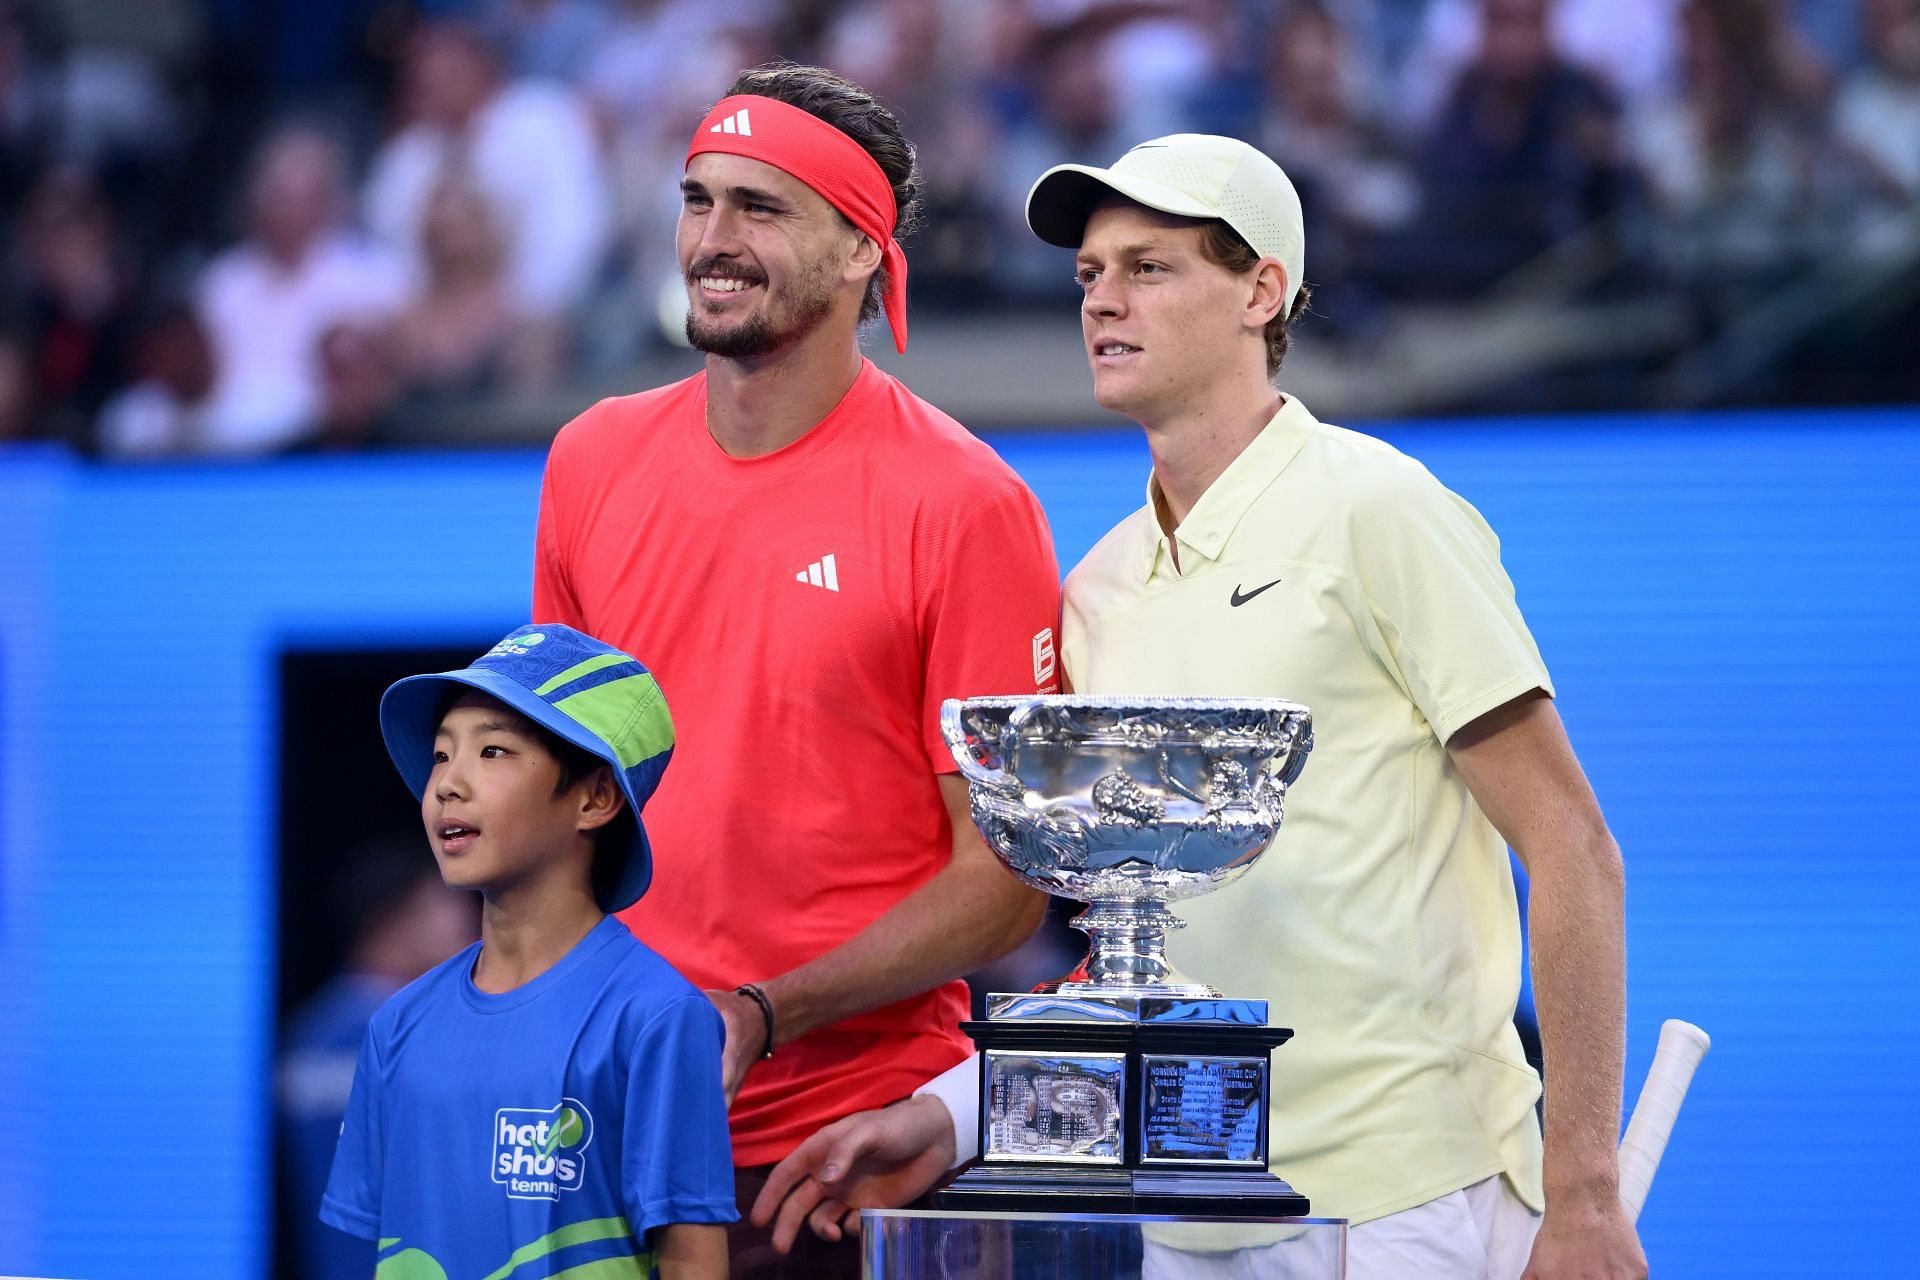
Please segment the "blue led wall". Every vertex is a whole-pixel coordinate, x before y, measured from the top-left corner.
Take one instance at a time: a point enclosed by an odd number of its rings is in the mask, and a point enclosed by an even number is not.
[[[1638,1086],[1662,1018],[1683,1015],[1715,1037],[1641,1224],[1658,1275],[1738,1277],[1900,1273],[1920,1251],[1910,1154],[1920,1145],[1920,803],[1920,532],[1920,423],[1911,412],[1434,423],[1381,431],[1480,507],[1502,537],[1507,564],[1561,692],[1561,709],[1629,861],[1630,1089]],[[455,644],[502,632],[525,614],[540,457],[448,454],[109,470],[26,450],[0,455],[0,1101],[0,1272],[93,1277],[256,1277],[267,1270],[278,748],[276,661],[281,650]],[[1141,496],[1145,448],[1129,433],[996,439],[1043,498],[1066,566]]]

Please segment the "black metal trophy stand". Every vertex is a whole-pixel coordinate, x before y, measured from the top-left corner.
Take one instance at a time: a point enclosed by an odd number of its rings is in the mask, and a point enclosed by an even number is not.
[[[1291,1037],[1292,1030],[1265,1025],[1266,1001],[1164,996],[1072,995],[990,996],[988,1019],[962,1024],[981,1050],[980,1158],[933,1197],[941,1210],[1174,1215],[1184,1217],[1297,1217],[1309,1213],[1309,1201],[1266,1167],[1271,1052]]]

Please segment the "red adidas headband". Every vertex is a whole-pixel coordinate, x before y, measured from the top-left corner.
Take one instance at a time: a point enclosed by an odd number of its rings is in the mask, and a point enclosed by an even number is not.
[[[907,340],[906,297],[907,265],[903,250],[893,236],[898,211],[890,184],[875,159],[852,137],[821,118],[779,100],[759,95],[735,95],[719,101],[697,127],[687,154],[688,164],[698,154],[713,152],[742,156],[771,164],[801,181],[843,214],[859,230],[884,246],[884,262],[889,278],[883,306],[899,352],[905,352]]]

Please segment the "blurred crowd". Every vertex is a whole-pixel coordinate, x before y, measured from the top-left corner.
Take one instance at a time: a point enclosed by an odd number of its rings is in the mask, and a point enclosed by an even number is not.
[[[918,146],[927,185],[926,228],[908,241],[916,313],[1057,304],[1073,296],[1068,266],[1023,230],[1022,201],[1035,175],[1061,159],[1106,163],[1136,141],[1181,129],[1237,134],[1267,148],[1295,178],[1308,213],[1308,270],[1331,341],[1356,340],[1400,304],[1445,304],[1518,287],[1555,259],[1579,258],[1583,289],[1684,289],[1709,315],[1734,316],[1828,263],[1910,271],[1920,201],[1920,0],[494,0],[0,0],[0,437],[59,438],[97,455],[242,454],[360,447],[412,410],[609,379],[671,333],[682,310],[671,247],[687,131],[738,70],[779,56],[840,69],[891,105]]]

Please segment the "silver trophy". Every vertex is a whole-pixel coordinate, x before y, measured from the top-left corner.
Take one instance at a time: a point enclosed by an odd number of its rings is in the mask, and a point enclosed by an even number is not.
[[[1266,1025],[1265,1001],[1235,1000],[1175,972],[1165,957],[1165,932],[1184,926],[1167,904],[1216,890],[1246,871],[1270,845],[1281,824],[1285,794],[1312,748],[1311,714],[1303,705],[1277,699],[1144,698],[1030,696],[945,702],[942,731],[970,787],[971,815],[997,856],[1030,886],[1088,903],[1073,925],[1089,935],[1089,955],[1080,970],[1031,994],[989,996],[987,1020],[966,1025],[984,1053],[981,1096],[982,1159],[941,1192],[941,1202],[956,1208],[1286,1215],[1306,1212],[1306,1200],[1265,1170],[1269,1052],[1292,1033]]]

